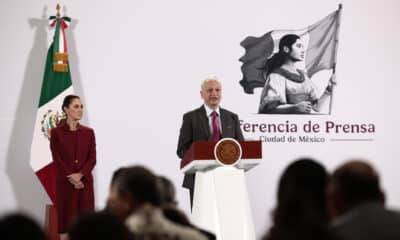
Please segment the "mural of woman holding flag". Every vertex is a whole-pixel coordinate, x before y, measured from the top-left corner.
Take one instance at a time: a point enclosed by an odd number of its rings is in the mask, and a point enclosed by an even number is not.
[[[324,92],[319,98],[317,95],[317,91],[316,87],[304,71],[297,69],[295,63],[304,60],[305,54],[304,44],[298,35],[292,34],[287,34],[280,39],[279,46],[279,51],[270,58],[268,60],[265,67],[266,71],[264,74],[266,81],[261,97],[259,109],[259,113],[298,114],[302,114],[309,113],[313,110],[318,112],[320,108],[330,96],[332,89],[332,82],[329,83]]]
[[[340,4],[338,9],[319,21],[302,29],[292,30],[272,30],[259,37],[248,36],[239,44],[245,49],[245,53],[239,60],[243,63],[241,69],[244,78],[239,82],[246,94],[253,94],[255,88],[263,88],[258,109],[258,114],[305,114],[318,112],[325,114],[331,114],[332,108],[332,94],[335,83],[336,61],[338,41],[338,36],[342,6]],[[313,76],[320,72],[324,74],[322,78]],[[326,73],[332,75],[328,80]]]

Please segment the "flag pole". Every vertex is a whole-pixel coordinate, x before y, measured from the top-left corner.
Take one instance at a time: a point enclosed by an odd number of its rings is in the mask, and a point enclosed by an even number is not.
[[[333,93],[333,89],[335,84],[336,86],[336,68],[337,52],[339,40],[339,36],[338,38],[340,26],[341,14],[343,5],[340,3],[338,8],[338,12],[337,25],[337,29],[335,39],[335,45],[334,58],[334,62],[332,70],[332,75],[330,81],[330,82],[332,85],[330,100],[329,107],[329,113],[330,115],[332,111]]]

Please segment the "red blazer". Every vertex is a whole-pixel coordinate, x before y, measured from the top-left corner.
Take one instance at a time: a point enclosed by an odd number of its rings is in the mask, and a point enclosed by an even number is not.
[[[54,162],[56,167],[57,179],[59,181],[65,180],[68,175],[79,172],[84,174],[83,181],[93,181],[92,173],[91,173],[96,163],[96,147],[94,131],[90,128],[79,124],[76,131],[70,131],[68,124],[64,124],[53,129],[52,128],[51,135],[50,146],[52,153]]]

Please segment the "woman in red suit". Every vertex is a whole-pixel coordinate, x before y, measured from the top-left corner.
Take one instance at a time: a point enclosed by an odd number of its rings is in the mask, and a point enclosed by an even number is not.
[[[63,102],[62,109],[66,116],[66,120],[51,131],[51,136],[50,145],[56,170],[56,206],[58,214],[58,230],[61,239],[65,239],[69,228],[77,216],[84,212],[89,212],[94,210],[94,198],[92,170],[96,163],[96,147],[94,131],[90,128],[80,124],[79,121],[82,117],[83,111],[83,106],[78,95],[67,95]]]

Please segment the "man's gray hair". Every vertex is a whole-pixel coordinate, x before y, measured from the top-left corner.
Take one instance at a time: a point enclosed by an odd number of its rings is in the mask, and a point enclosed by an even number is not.
[[[211,77],[207,77],[206,80],[205,78],[201,84],[201,89],[204,89],[204,87],[207,83],[212,82],[217,82],[220,86],[221,84],[221,83],[217,77],[215,76]]]

